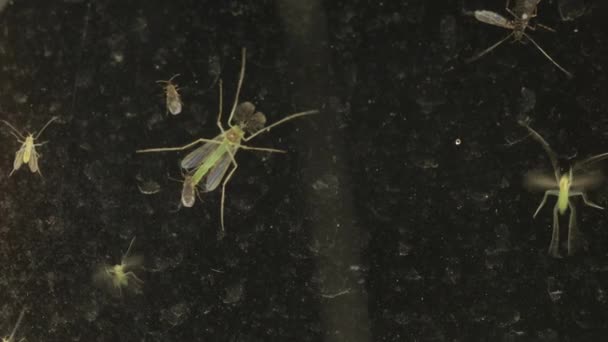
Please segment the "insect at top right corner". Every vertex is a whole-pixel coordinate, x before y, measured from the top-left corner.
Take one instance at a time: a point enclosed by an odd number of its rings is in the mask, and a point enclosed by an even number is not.
[[[596,163],[608,159],[608,152],[592,156],[577,162],[570,166],[566,173],[561,172],[557,155],[541,135],[529,126],[529,122],[519,121],[519,124],[525,128],[533,139],[540,143],[548,156],[552,167],[552,172],[548,173],[533,171],[526,173],[525,184],[529,189],[545,191],[542,200],[533,215],[534,219],[547,201],[548,196],[556,196],[557,200],[553,209],[553,221],[552,236],[548,252],[551,257],[560,257],[560,232],[559,218],[569,210],[569,215],[567,249],[568,255],[573,255],[576,251],[580,234],[577,224],[576,209],[571,199],[580,195],[585,205],[599,209],[605,209],[590,200],[587,195],[587,191],[595,189],[604,181],[604,176]]]
[[[241,68],[234,101],[229,114],[226,127],[222,124],[223,92],[222,79],[218,81],[219,93],[219,108],[216,124],[220,131],[219,135],[211,139],[201,138],[182,146],[176,147],[149,148],[135,151],[139,153],[177,151],[185,150],[200,144],[204,144],[185,156],[180,162],[181,168],[185,171],[180,203],[185,207],[192,207],[199,192],[212,192],[222,183],[220,211],[221,232],[218,236],[223,237],[225,230],[224,215],[225,193],[226,186],[239,166],[234,157],[238,149],[276,153],[283,153],[287,151],[270,148],[256,147],[242,144],[288,121],[298,118],[319,113],[318,110],[309,110],[289,115],[266,127],[266,116],[261,112],[256,110],[255,105],[248,101],[239,103],[239,97],[245,74],[246,58],[246,49],[242,48]]]
[[[465,61],[468,63],[475,61],[493,50],[507,40],[512,37],[514,41],[522,41],[524,37],[529,41],[552,63],[570,79],[573,75],[554,60],[530,35],[526,33],[526,29],[535,31],[537,27],[552,32],[556,31],[549,27],[539,23],[533,25],[529,22],[537,16],[538,6],[541,0],[513,0],[514,4],[511,8],[511,0],[506,0],[505,9],[513,18],[509,19],[495,12],[487,10],[478,10],[474,11],[474,17],[479,21],[491,25],[511,30],[509,34],[494,44]]]

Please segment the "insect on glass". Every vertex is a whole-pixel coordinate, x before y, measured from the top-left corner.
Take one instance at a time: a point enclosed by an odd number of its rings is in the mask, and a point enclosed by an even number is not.
[[[241,68],[234,102],[231,109],[226,128],[221,123],[223,102],[222,81],[218,81],[219,89],[219,109],[216,123],[221,133],[212,139],[198,139],[186,145],[178,147],[143,149],[136,153],[175,151],[185,150],[203,142],[203,145],[194,150],[184,157],[180,164],[186,173],[183,185],[181,201],[184,206],[189,207],[193,206],[196,198],[194,194],[197,189],[206,192],[213,191],[222,183],[221,205],[220,210],[221,230],[220,237],[225,233],[224,216],[225,188],[238,167],[234,156],[239,149],[277,153],[285,153],[286,151],[276,149],[255,147],[242,144],[265,132],[281,124],[299,117],[316,114],[317,110],[305,111],[290,115],[266,127],[266,119],[263,113],[255,111],[255,106],[249,102],[238,103],[240,91],[244,79],[246,55],[246,51],[243,47],[242,51]]]
[[[537,26],[554,32],[554,30],[541,24],[534,26],[529,23],[531,19],[537,16],[537,6],[541,0],[516,0],[513,10],[509,7],[510,1],[506,0],[506,9],[513,17],[513,19],[508,19],[494,12],[486,10],[478,10],[473,13],[477,20],[487,24],[504,28],[513,31],[496,43],[472,57],[466,60],[467,64],[480,58],[494,49],[513,36],[514,41],[521,41],[524,37],[532,43],[544,56],[569,77],[573,77],[571,73],[561,66],[542,49],[538,43],[525,32],[526,29],[535,30]]]
[[[33,173],[37,172],[42,175],[39,169],[38,162],[39,155],[35,148],[46,144],[46,142],[38,143],[34,143],[48,126],[51,123],[57,119],[57,117],[52,117],[35,136],[28,133],[26,137],[13,126],[5,120],[1,121],[11,129],[10,133],[17,138],[18,142],[22,144],[20,148],[16,153],[13,165],[13,169],[8,176],[10,176],[24,164],[28,165],[31,172]]]
[[[181,114],[183,104],[179,93],[179,89],[177,85],[172,82],[174,78],[178,77],[181,74],[177,74],[173,76],[168,80],[159,80],[155,82],[160,83],[166,84],[164,86],[166,102],[166,110],[173,115]]]
[[[608,152],[590,157],[574,164],[567,173],[560,173],[557,155],[543,138],[525,122],[520,120],[519,124],[526,128],[532,137],[541,144],[548,156],[552,165],[553,171],[552,175],[536,172],[529,172],[526,176],[525,182],[528,187],[545,191],[543,199],[533,215],[534,219],[546,202],[549,195],[558,197],[553,210],[553,226],[551,242],[549,248],[549,254],[554,257],[560,257],[559,248],[560,233],[559,228],[559,216],[565,214],[568,208],[570,212],[567,249],[570,256],[575,252],[575,243],[579,234],[576,222],[576,210],[571,200],[573,196],[580,196],[586,205],[599,209],[604,208],[590,201],[584,191],[594,188],[603,181],[603,177],[597,169],[591,169],[592,164],[608,158]]]
[[[123,256],[122,256],[120,264],[110,265],[104,264],[99,268],[94,277],[96,283],[104,287],[114,295],[121,297],[122,295],[123,288],[136,292],[139,291],[143,282],[132,270],[141,266],[143,261],[143,257],[137,255],[133,256],[130,255],[131,250],[135,241],[135,236],[131,241],[127,250]]]

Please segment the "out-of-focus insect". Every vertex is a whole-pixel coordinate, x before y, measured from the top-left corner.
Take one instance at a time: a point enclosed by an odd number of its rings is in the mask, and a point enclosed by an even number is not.
[[[166,99],[166,106],[167,112],[172,113],[170,114],[176,115],[181,113],[183,104],[179,93],[179,89],[177,85],[172,82],[176,77],[180,76],[180,74],[176,74],[168,80],[159,80],[155,82],[164,84],[165,95]]]
[[[144,258],[138,255],[130,256],[131,249],[135,241],[135,236],[131,241],[126,253],[122,256],[120,264],[110,265],[104,264],[100,266],[94,276],[95,283],[105,288],[113,295],[122,297],[123,288],[135,292],[139,291],[143,282],[132,270],[141,266]]]
[[[599,209],[604,209],[589,200],[585,192],[599,185],[603,180],[602,174],[597,170],[589,169],[592,164],[608,158],[608,153],[599,154],[588,158],[574,164],[567,173],[560,173],[557,155],[543,138],[525,122],[520,120],[519,124],[526,128],[532,137],[542,145],[550,160],[553,170],[553,175],[536,172],[529,172],[526,176],[525,182],[527,186],[533,189],[545,190],[544,197],[533,215],[534,219],[546,202],[548,195],[557,196],[557,201],[553,210],[553,226],[552,237],[549,249],[549,254],[554,257],[560,257],[559,248],[560,233],[559,228],[559,216],[565,214],[567,209],[570,209],[568,240],[568,255],[572,255],[575,251],[574,244],[579,234],[576,224],[576,210],[570,198],[576,196],[580,196],[586,205]]]
[[[24,308],[23,308],[15,325],[11,333],[8,337],[2,337],[2,342],[15,342],[15,335],[20,325],[25,313],[26,309]],[[23,342],[27,339],[23,338],[19,340],[19,342]]]
[[[59,117],[52,117],[35,136],[29,132],[26,137],[21,133],[16,128],[6,121],[1,121],[11,129],[10,133],[17,138],[18,142],[22,144],[20,148],[16,153],[13,165],[13,169],[10,173],[9,176],[21,167],[24,163],[28,165],[31,172],[33,173],[37,172],[42,175],[39,169],[38,161],[39,155],[36,150],[36,148],[47,143],[48,142],[35,143],[36,139],[38,139],[47,126]]]
[[[238,166],[234,156],[239,149],[269,152],[274,153],[283,153],[287,151],[269,148],[254,147],[241,144],[281,124],[299,117],[316,114],[317,110],[305,111],[290,115],[266,127],[266,119],[263,113],[255,111],[255,106],[249,102],[238,103],[239,96],[245,72],[246,51],[243,47],[242,52],[241,69],[234,102],[227,123],[229,128],[224,128],[221,121],[223,104],[222,81],[218,81],[219,89],[219,111],[216,123],[221,133],[212,139],[198,139],[186,145],[178,147],[157,148],[138,150],[137,153],[174,151],[181,151],[202,143],[204,144],[188,154],[181,162],[181,166],[186,172],[183,184],[181,201],[184,206],[193,207],[195,200],[195,192],[198,187],[204,192],[213,191],[222,183],[221,206],[220,210],[221,230],[220,237],[225,233],[224,216],[225,188]]]
[[[485,10],[478,10],[473,13],[477,20],[488,24],[511,30],[513,31],[496,43],[465,61],[468,63],[475,61],[491,51],[513,36],[514,41],[522,41],[523,37],[530,41],[539,51],[559,69],[569,77],[573,77],[571,73],[561,66],[540,47],[541,46],[524,31],[528,28],[534,31],[537,26],[553,32],[554,30],[544,25],[540,24],[533,26],[528,22],[533,18],[537,16],[537,6],[541,0],[517,0],[513,9],[509,7],[510,1],[506,0],[506,9],[514,18],[510,20],[501,15],[491,11]]]

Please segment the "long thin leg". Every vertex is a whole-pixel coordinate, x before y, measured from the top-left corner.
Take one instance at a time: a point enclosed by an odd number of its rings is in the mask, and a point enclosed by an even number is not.
[[[507,36],[483,51],[476,55],[470,58],[465,60],[466,63],[469,63],[474,62],[500,45],[508,39],[513,35],[513,32],[507,35]]]
[[[546,152],[551,162],[557,184],[559,184],[560,180],[560,170],[557,156],[548,143],[546,142],[542,136],[529,126],[525,121],[519,120],[518,123],[522,126],[527,129],[534,139],[538,141]]]
[[[168,151],[179,151],[187,149],[197,144],[202,143],[208,143],[206,142],[217,144],[221,144],[222,142],[221,141],[201,138],[198,139],[186,145],[180,147],[160,148],[154,148],[148,149],[136,150],[136,153],[163,152]]]
[[[134,238],[132,239],[128,248],[121,261],[128,257],[128,256],[135,241],[136,237],[132,237]]]
[[[550,244],[548,253],[553,257],[557,258],[561,257],[559,253],[559,239],[560,235],[559,228],[559,222],[558,207],[557,202],[556,204],[553,211],[553,226],[551,242]]]
[[[606,208],[599,206],[601,205],[596,204],[589,200],[587,196],[584,192],[580,191],[571,191],[570,197],[575,196],[581,196],[585,205],[599,209],[600,209],[602,210]]]
[[[262,151],[266,152],[277,153],[287,153],[287,151],[283,150],[275,149],[271,148],[267,148],[253,147],[245,145],[238,145],[238,147],[243,149],[246,150]]]
[[[273,128],[283,123],[299,117],[310,115],[318,114],[320,112],[317,110],[309,110],[311,111],[307,111],[294,114],[288,116],[264,128],[263,128],[255,133],[243,138],[243,141],[247,142],[248,141],[257,136],[261,134],[269,131]]]
[[[533,217],[534,219],[545,204],[548,197],[551,193],[551,190],[549,190],[545,192],[540,204],[533,215]]]
[[[228,126],[232,126],[232,122],[235,111],[237,106],[241,88],[243,83],[245,73],[246,57],[246,48],[242,48],[242,54],[241,67],[239,79],[235,96],[235,100],[232,107],[228,121]]]
[[[222,239],[225,235],[224,214],[225,194],[225,190],[226,186],[231,178],[238,167],[238,163],[236,161],[232,152],[228,148],[227,151],[230,156],[233,167],[224,180],[222,184],[221,205],[220,216],[221,214],[221,231],[218,235],[218,239]]]
[[[51,118],[43,127],[36,135],[34,138],[34,139],[38,139],[39,137],[46,128],[54,121],[58,119],[58,118],[59,117],[55,116]]]
[[[4,120],[0,120],[11,129],[14,134],[12,134],[23,140],[27,139],[13,126],[8,122]]]
[[[25,306],[20,313],[19,317],[12,332],[7,340],[3,340],[6,341],[13,341],[16,332],[20,325],[26,310]]]
[[[514,12],[510,9],[510,0],[506,0],[505,9],[506,11],[514,17],[517,18],[517,17]]]
[[[569,256],[575,254],[576,248],[575,243],[577,242],[579,233],[576,222],[576,210],[571,201],[569,201],[568,204],[570,211],[569,223],[568,238],[568,243],[567,247]]]
[[[570,79],[574,76],[554,60],[549,56],[549,54],[542,49],[539,44],[536,43],[530,36],[525,33],[523,33],[526,38],[532,42],[546,58],[550,60],[556,67],[566,74]]]
[[[219,105],[217,122],[216,123],[222,133],[226,132],[225,131],[221,122],[221,120],[223,109],[223,83],[221,78],[218,83],[219,91]]]

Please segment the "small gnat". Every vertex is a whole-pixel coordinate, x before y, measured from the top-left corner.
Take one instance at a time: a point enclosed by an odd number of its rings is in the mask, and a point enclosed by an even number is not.
[[[38,162],[39,155],[36,150],[36,148],[45,144],[47,142],[36,143],[36,141],[47,127],[51,123],[57,119],[57,117],[52,117],[36,135],[29,133],[25,136],[11,124],[4,120],[1,121],[11,129],[10,133],[17,138],[17,141],[22,144],[18,151],[15,154],[15,158],[13,164],[13,169],[8,176],[10,176],[24,164],[28,165],[31,172],[34,173],[38,172],[41,176],[42,174],[39,169]]]
[[[179,92],[178,86],[172,82],[174,78],[178,77],[181,74],[176,74],[168,80],[158,80],[157,83],[161,83],[165,84],[164,86],[166,102],[166,110],[173,115],[176,115],[181,113],[183,105]]]
[[[94,276],[94,280],[97,285],[105,289],[115,296],[122,297],[123,289],[138,293],[140,290],[143,283],[132,270],[140,267],[143,262],[143,257],[139,256],[130,256],[131,249],[135,241],[135,236],[131,241],[131,242],[126,252],[121,259],[120,264],[112,265],[104,264],[99,267]]]

